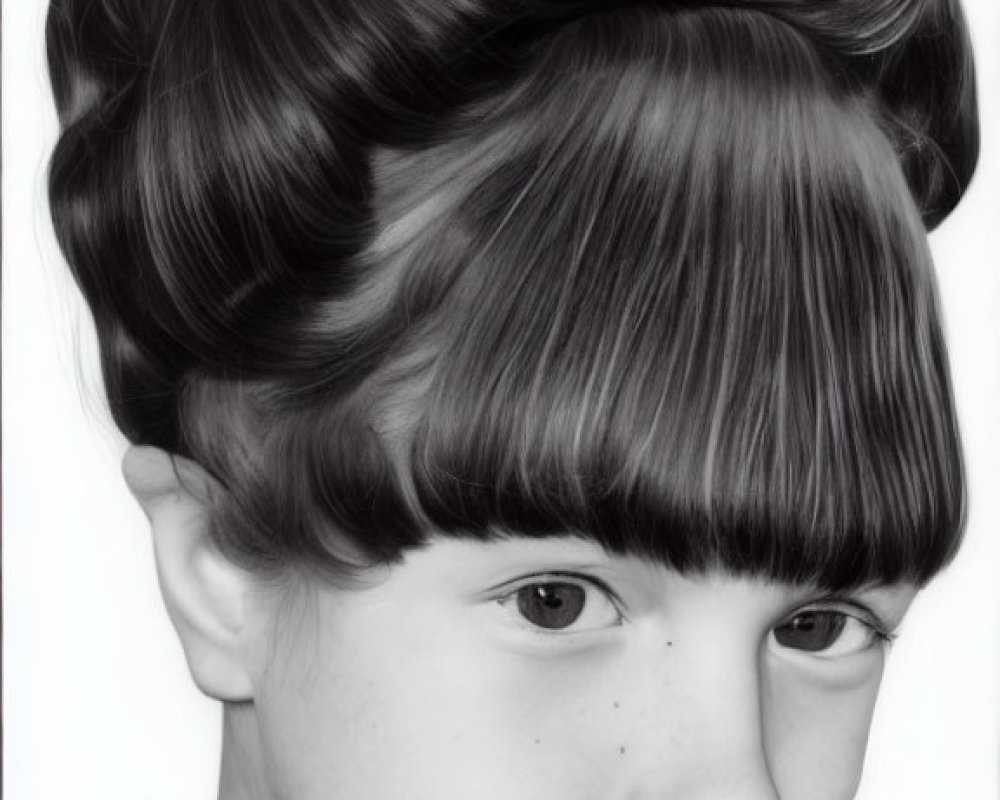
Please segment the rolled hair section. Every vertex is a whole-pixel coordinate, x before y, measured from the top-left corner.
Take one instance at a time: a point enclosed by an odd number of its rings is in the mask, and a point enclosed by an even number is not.
[[[963,504],[960,454],[924,232],[949,214],[971,179],[978,148],[974,84],[967,32],[956,0],[778,0],[618,3],[601,0],[444,0],[432,3],[326,0],[52,0],[47,33],[53,87],[63,131],[50,164],[50,199],[57,237],[96,320],[111,411],[128,439],[194,457],[229,488],[216,513],[215,535],[228,554],[266,570],[292,562],[320,563],[344,574],[358,564],[391,561],[435,532],[488,537],[499,531],[544,535],[568,530],[690,570],[717,563],[735,570],[842,585],[867,578],[925,580],[947,562],[959,539]]]
[[[53,0],[46,33],[52,82],[63,130],[50,166],[50,201],[58,240],[94,313],[102,346],[104,372],[114,417],[129,438],[177,450],[182,442],[176,412],[184,377],[193,367],[228,376],[281,372],[298,346],[301,309],[317,299],[349,293],[359,277],[351,260],[371,233],[369,160],[372,148],[430,135],[473,88],[490,51],[468,46],[497,20],[483,4],[473,3],[246,2],[227,0]]]
[[[965,192],[978,160],[979,134],[974,67],[971,45],[961,7],[957,1],[912,0],[838,0],[826,3],[791,0],[764,0],[759,7],[800,28],[837,57],[834,69],[863,88],[873,112],[893,144],[917,206],[928,229],[933,230],[953,210]]]
[[[958,0],[712,0],[655,0],[631,5],[674,10],[722,9],[736,11],[759,11],[789,24],[817,46],[827,59],[831,76],[869,99],[870,108],[893,143],[914,198],[929,231],[942,222],[961,199],[975,169],[979,152],[979,132],[974,63],[965,18]],[[551,17],[597,9],[612,10],[627,5],[608,0],[589,2],[550,0],[535,4]]]

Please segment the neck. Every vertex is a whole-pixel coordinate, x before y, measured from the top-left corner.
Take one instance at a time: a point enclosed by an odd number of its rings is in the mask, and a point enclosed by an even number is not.
[[[268,784],[254,706],[248,703],[226,703],[224,714],[223,741],[218,800],[275,800]]]

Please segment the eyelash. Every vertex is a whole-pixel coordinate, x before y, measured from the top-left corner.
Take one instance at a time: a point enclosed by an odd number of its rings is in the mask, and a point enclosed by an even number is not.
[[[840,613],[855,620],[870,630],[879,641],[890,644],[898,638],[898,633],[891,631],[888,625],[873,611],[862,603],[846,599],[834,599],[811,605],[799,610],[797,614],[812,610],[829,611]]]
[[[769,639],[774,641],[777,647],[821,658],[825,657],[836,658],[868,651],[878,646],[889,647],[898,635],[890,630],[877,614],[861,603],[850,599],[830,598],[798,608],[770,630]],[[829,645],[812,650],[807,647],[796,647],[780,642],[779,637],[781,631],[809,614],[823,614],[836,615],[844,620],[844,626],[852,622],[861,626],[872,639],[867,645],[852,652],[830,654],[844,638],[846,628],[842,626],[836,633],[835,637]]]
[[[769,636],[773,637],[778,629],[809,613],[839,615],[862,626],[873,638],[871,645],[890,646],[898,638],[898,634],[892,632],[876,613],[863,604],[850,599],[829,598],[799,608],[770,630]],[[568,571],[548,571],[524,576],[500,588],[501,594],[495,597],[496,603],[505,608],[517,601],[519,592],[528,587],[550,584],[565,584],[598,590],[613,607],[616,615],[615,625],[620,625],[627,621],[623,603],[615,591],[603,581],[592,576]],[[563,628],[548,628],[526,619],[523,613],[519,613],[523,627],[541,636],[553,636],[566,635],[581,632],[572,628],[580,617],[575,618]],[[817,652],[829,651],[842,637],[839,633],[831,646]],[[581,615],[586,611],[586,599]]]
[[[615,625],[620,625],[627,621],[622,600],[618,594],[602,580],[593,576],[567,571],[548,571],[524,576],[500,588],[501,593],[494,599],[497,604],[506,608],[510,604],[516,601],[518,593],[523,589],[534,585],[555,584],[569,584],[583,587],[585,591],[589,589],[597,590],[607,599],[617,615]],[[528,620],[521,619],[525,628],[541,636],[563,636],[581,632],[573,629],[548,629],[532,623]]]

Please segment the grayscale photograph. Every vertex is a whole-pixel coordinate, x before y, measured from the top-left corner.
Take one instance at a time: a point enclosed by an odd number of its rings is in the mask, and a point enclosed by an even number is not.
[[[3,0],[3,798],[19,800],[1000,800],[1000,2],[983,0]]]

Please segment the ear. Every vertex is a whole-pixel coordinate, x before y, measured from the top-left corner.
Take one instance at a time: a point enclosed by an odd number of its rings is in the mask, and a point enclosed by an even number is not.
[[[122,468],[126,483],[151,522],[158,577],[169,615],[180,637],[192,677],[204,694],[225,701],[244,701],[252,699],[252,683],[248,666],[253,628],[248,619],[249,593],[253,586],[253,576],[224,556],[209,537],[209,521],[213,502],[226,490],[195,462],[152,447],[131,447],[124,457]]]

